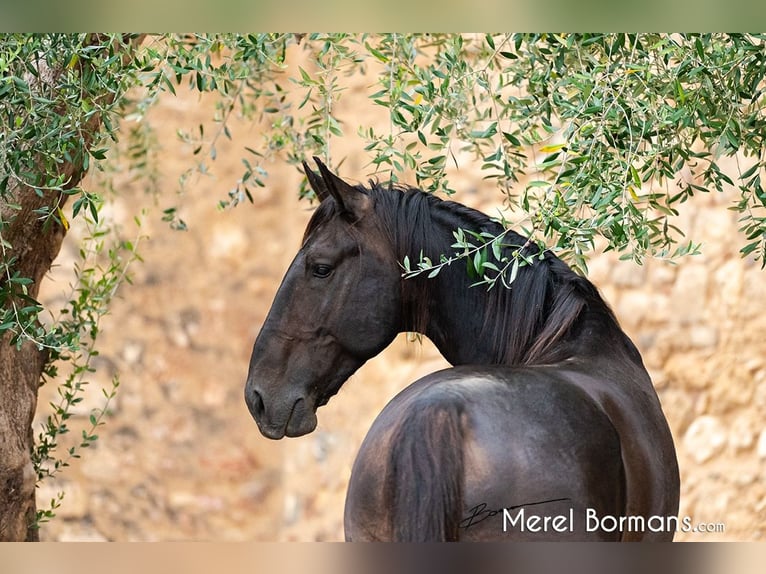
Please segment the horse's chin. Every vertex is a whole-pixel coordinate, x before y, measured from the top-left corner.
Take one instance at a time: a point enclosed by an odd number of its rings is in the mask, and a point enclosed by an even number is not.
[[[292,417],[286,426],[282,425],[276,426],[259,425],[259,430],[264,437],[273,440],[280,440],[286,437],[294,438],[308,434],[314,431],[317,425],[317,419],[315,413],[310,413],[314,416],[307,417],[297,420],[296,417]]]
[[[285,436],[290,437],[299,437],[313,432],[317,426],[317,418],[316,414],[313,410],[309,410],[302,415],[304,416],[296,417],[295,411],[291,417],[285,430]]]
[[[259,429],[262,435],[266,438],[273,440],[280,440],[286,436],[285,429],[281,428],[268,427],[259,425]]]

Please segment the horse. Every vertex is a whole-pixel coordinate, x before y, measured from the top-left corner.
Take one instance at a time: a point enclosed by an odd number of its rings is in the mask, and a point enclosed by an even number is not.
[[[303,164],[308,181],[320,202],[306,228],[300,249],[288,269],[254,344],[245,389],[245,401],[262,434],[272,440],[312,433],[318,423],[316,413],[360,366],[386,348],[400,332],[419,332],[429,338],[452,367],[417,380],[392,399],[375,420],[363,442],[352,468],[343,517],[347,541],[565,540],[671,541],[678,524],[679,474],[673,439],[658,397],[638,351],[595,286],[553,254],[478,211],[408,186],[388,184],[351,185],[314,158],[318,172]],[[500,252],[487,255],[499,267],[501,258],[519,250],[528,264],[520,266],[509,288],[474,288],[464,265],[445,265],[437,276],[403,277],[402,261],[424,255],[434,261],[451,252],[456,229],[504,237]]]

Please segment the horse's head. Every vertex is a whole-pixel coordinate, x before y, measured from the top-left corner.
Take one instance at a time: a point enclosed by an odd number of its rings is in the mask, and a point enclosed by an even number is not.
[[[332,173],[315,158],[321,172],[317,175],[304,163],[309,183],[321,201],[307,228],[302,246],[290,266],[276,295],[270,311],[254,344],[245,391],[246,402],[263,435],[274,439],[305,434],[314,430],[317,424],[316,409],[325,404],[363,363],[380,352],[393,340],[400,327],[400,274],[396,260],[374,210],[374,198],[360,189],[351,186]]]

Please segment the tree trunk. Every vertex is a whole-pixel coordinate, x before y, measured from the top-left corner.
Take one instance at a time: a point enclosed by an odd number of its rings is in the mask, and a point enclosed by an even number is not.
[[[31,426],[36,407],[38,390],[47,359],[45,350],[40,351],[32,341],[26,341],[19,349],[10,344],[11,334],[7,332],[0,339],[0,541],[38,541],[38,533],[35,523],[36,512],[35,489],[37,478],[30,455],[34,440]],[[59,224],[51,221],[45,227],[37,210],[44,207],[54,208],[63,205],[67,195],[48,191],[40,196],[31,188],[17,180],[10,180],[9,187],[0,207],[2,238],[10,248],[6,247],[3,256],[6,261],[14,260],[11,271],[34,281],[28,288],[28,294],[36,299],[41,281],[49,270],[60,249],[66,230]],[[68,189],[75,188],[86,174],[82,156],[71,162],[57,164]],[[81,129],[83,138],[82,155],[86,154],[102,127],[99,115],[95,113]],[[68,62],[63,62],[60,69],[49,69],[40,64],[36,82],[54,86]],[[92,45],[102,44],[105,38],[92,34],[88,42]],[[142,37],[135,37],[130,42],[135,46],[141,42]],[[8,279],[4,274],[0,279],[0,288]],[[101,99],[102,103],[114,96],[108,95]],[[30,89],[35,89],[35,83],[30,81]]]
[[[30,458],[30,452],[33,444],[32,423],[37,401],[37,393],[46,359],[45,352],[38,350],[36,345],[28,341],[19,349],[10,344],[10,333],[0,338],[0,451],[0,541],[38,540],[37,528],[31,528],[36,516],[35,487],[37,477]],[[34,279],[35,283],[30,285],[29,294],[33,297],[37,296],[39,282],[47,271],[60,248],[65,233],[60,226],[50,226],[47,233],[42,231],[39,220],[33,216],[26,218],[20,213],[3,235],[14,235],[13,245],[22,247],[13,251],[26,251],[14,267],[22,276]],[[37,196],[29,190],[17,191],[16,200],[29,201],[29,195]]]

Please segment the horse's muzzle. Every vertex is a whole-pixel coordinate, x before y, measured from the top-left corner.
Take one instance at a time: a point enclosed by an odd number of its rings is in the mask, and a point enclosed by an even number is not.
[[[301,436],[312,432],[317,427],[317,418],[313,408],[306,397],[297,397],[283,401],[274,401],[269,405],[265,402],[262,394],[253,386],[247,385],[245,391],[245,399],[249,410],[257,424],[260,431],[265,437],[276,440],[280,439],[286,436],[291,437]]]

